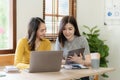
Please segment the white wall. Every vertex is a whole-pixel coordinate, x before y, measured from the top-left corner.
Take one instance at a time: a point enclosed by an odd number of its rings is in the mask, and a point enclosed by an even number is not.
[[[110,49],[110,54],[108,58],[109,62],[109,67],[113,67],[116,68],[116,71],[109,73],[109,78],[105,80],[119,80],[120,66],[119,59],[120,53],[119,55],[120,51],[120,35],[119,37],[120,33],[120,27],[119,27],[120,25],[116,26],[103,26],[104,20],[104,0],[77,0],[77,20],[79,27],[80,31],[82,31],[85,29],[80,26],[85,25],[87,25],[92,27],[93,26],[98,25],[101,30],[101,38],[107,40],[106,43],[109,45]],[[43,3],[41,2],[44,0],[17,0],[17,40],[25,36],[26,35],[27,27],[29,21],[31,17],[36,16],[43,17],[42,12],[43,11],[42,6]]]
[[[80,26],[84,25],[93,26],[98,25],[99,26],[103,25],[104,19],[103,20],[104,14],[103,16],[104,12],[103,14],[104,2],[103,4],[104,0],[91,0],[93,1],[89,0],[77,0],[77,17],[78,25]]]
[[[109,63],[109,65],[108,63],[109,67],[114,67],[116,70],[110,73],[109,74],[109,78],[104,80],[119,80],[120,76],[119,77],[120,69],[120,64],[119,60],[120,54],[120,30],[119,32],[120,28],[120,25],[114,26],[105,26],[103,25],[104,21],[104,0],[77,0],[77,20],[79,27],[80,31],[83,32],[81,31],[85,31],[83,27],[80,26],[86,25],[92,27],[96,25],[101,29],[101,34],[100,32],[101,36],[100,34],[101,39],[106,40],[107,40],[106,43],[109,47],[110,49],[109,53],[110,52],[108,57]],[[102,80],[104,79],[99,79]]]
[[[17,0],[17,41],[21,38],[25,36],[26,36],[27,27],[29,22],[32,16],[33,17],[41,17],[42,19],[43,15],[43,12],[42,14],[43,10],[43,6],[42,8],[43,2],[43,0]]]

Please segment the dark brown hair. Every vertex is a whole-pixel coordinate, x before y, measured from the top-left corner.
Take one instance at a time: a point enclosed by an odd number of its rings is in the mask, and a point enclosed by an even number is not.
[[[30,50],[35,50],[35,46],[36,34],[39,27],[40,24],[41,26],[41,23],[45,23],[44,20],[40,19],[42,18],[37,17],[33,17],[30,21],[28,27],[28,43],[30,46]]]
[[[60,31],[59,29],[58,39],[62,47],[64,47],[65,41],[67,40],[63,34],[63,30],[64,30],[66,24],[69,23],[73,25],[75,29],[75,31],[74,35],[79,36],[80,36],[80,34],[77,23],[74,17],[72,16],[66,16],[64,17],[63,17],[60,23]]]

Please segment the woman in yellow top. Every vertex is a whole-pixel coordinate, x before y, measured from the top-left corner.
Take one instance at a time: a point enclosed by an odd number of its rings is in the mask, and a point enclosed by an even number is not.
[[[23,38],[19,41],[16,49],[15,56],[14,65],[20,69],[30,68],[29,67],[30,55],[30,51],[40,51],[51,50],[51,44],[49,40],[44,38],[45,37],[46,29],[45,23],[41,18],[37,17],[33,17],[30,22],[28,28],[28,33],[27,37]]]

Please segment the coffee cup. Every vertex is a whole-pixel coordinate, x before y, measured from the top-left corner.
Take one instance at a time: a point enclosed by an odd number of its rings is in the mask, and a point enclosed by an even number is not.
[[[98,69],[100,64],[100,54],[98,53],[91,53],[91,65],[92,69]]]

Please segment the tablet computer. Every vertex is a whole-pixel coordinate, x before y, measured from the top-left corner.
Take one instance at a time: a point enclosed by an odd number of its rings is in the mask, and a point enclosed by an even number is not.
[[[75,49],[68,52],[67,58],[69,58],[69,56],[74,56],[74,54],[77,54],[77,56],[80,56],[80,52],[83,57],[84,60],[84,55],[83,55],[85,48],[81,48],[79,49]],[[68,60],[66,60],[66,64],[74,64],[76,62],[72,62]]]

